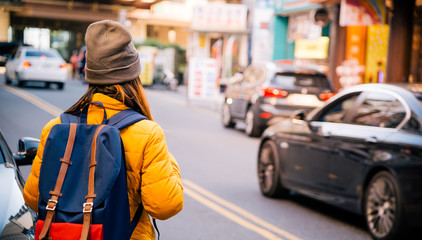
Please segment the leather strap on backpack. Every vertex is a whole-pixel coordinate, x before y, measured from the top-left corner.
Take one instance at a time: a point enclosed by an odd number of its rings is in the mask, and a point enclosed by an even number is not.
[[[51,194],[51,198],[48,201],[46,208],[47,212],[43,227],[39,236],[39,239],[44,239],[49,231],[55,213],[55,209],[58,202],[58,198],[62,196],[60,192],[66,175],[67,170],[69,165],[73,165],[70,161],[71,154],[72,152],[76,134],[77,124],[73,123],[69,125],[70,127],[68,140],[65,151],[64,156],[60,161],[62,162],[58,176],[56,182],[54,190],[49,192]]]
[[[91,155],[91,162],[89,168],[90,166],[88,185],[88,193],[85,198],[87,199],[85,203],[83,205],[83,215],[84,213],[82,231],[80,240],[84,240],[88,239],[91,223],[91,219],[93,207],[93,200],[96,196],[94,192],[94,185],[95,167],[97,163],[95,159],[96,159],[96,149],[97,145],[96,144],[98,135],[102,128],[106,126],[107,125],[102,125],[97,128],[97,129],[94,136],[92,144]]]

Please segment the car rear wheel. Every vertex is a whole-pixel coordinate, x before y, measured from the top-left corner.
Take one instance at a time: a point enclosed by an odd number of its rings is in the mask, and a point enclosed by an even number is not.
[[[16,74],[16,78],[17,84],[19,87],[23,87],[24,85],[24,81],[20,80],[20,78],[17,72]]]
[[[5,75],[5,81],[6,85],[10,85],[12,82],[10,78],[9,79],[7,72]]]
[[[224,127],[229,128],[233,128],[235,126],[235,122],[233,122],[231,115],[230,108],[228,104],[226,103],[223,104],[222,113],[222,122]]]
[[[402,204],[402,200],[399,187],[397,182],[391,174],[383,170],[375,175],[370,182],[366,190],[364,201],[366,223],[370,232],[374,239],[382,240],[395,239],[404,232],[404,213]]]
[[[60,82],[61,83],[57,83],[58,89],[62,90],[64,87],[64,83]]]
[[[279,157],[276,145],[273,141],[267,140],[269,141],[265,141],[260,149],[258,161],[258,176],[261,193],[265,196],[273,198],[281,197],[285,197],[289,195],[289,190],[282,186],[281,177],[281,170],[280,166]]]
[[[257,125],[254,112],[253,112],[252,108],[249,108],[246,115],[245,122],[245,132],[248,136],[253,137],[258,137],[261,135],[262,131]]]

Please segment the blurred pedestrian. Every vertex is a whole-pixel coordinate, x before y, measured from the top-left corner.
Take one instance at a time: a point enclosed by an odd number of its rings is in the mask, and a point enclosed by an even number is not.
[[[125,153],[130,214],[132,219],[139,205],[143,204],[144,208],[141,218],[132,235],[131,239],[155,239],[154,229],[150,220],[149,216],[155,219],[165,220],[177,214],[183,207],[183,189],[178,165],[173,155],[169,152],[162,128],[152,118],[147,98],[139,77],[141,71],[140,58],[132,42],[130,33],[124,25],[110,20],[104,20],[91,24],[88,28],[86,34],[86,80],[89,84],[87,92],[71,107],[65,113],[80,116],[83,108],[90,102],[98,101],[104,105],[108,119],[124,109],[132,109],[146,116],[149,120],[140,121],[121,130],[120,134],[124,145]],[[44,146],[51,128],[56,124],[61,123],[60,118],[54,118],[44,128],[41,135],[41,144],[33,163],[31,172],[24,189],[24,197],[26,202],[32,209],[37,210],[39,194],[38,185],[43,154]],[[87,124],[96,124],[101,123],[104,115],[103,108],[90,104],[88,112]]]
[[[78,70],[78,66],[79,60],[78,52],[77,50],[73,50],[72,55],[70,58],[70,61],[72,65],[72,78],[75,78]]]
[[[82,47],[79,53],[79,76],[80,80],[84,80],[85,78],[85,72],[86,56],[86,46]]]

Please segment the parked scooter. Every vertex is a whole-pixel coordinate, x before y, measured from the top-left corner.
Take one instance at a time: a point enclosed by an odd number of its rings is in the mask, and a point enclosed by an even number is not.
[[[164,85],[165,85],[171,90],[176,90],[178,85],[178,81],[175,77],[175,74],[171,71],[168,69],[164,69],[163,72],[163,77],[162,81]]]

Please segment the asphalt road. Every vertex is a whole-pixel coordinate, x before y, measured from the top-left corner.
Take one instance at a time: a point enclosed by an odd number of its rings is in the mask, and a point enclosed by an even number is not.
[[[173,92],[161,89],[146,89],[155,121],[159,123],[164,130],[169,148],[179,163],[184,185],[185,204],[181,213],[167,221],[157,221],[162,239],[189,240],[215,240],[240,239],[245,240],[268,239],[308,239],[313,240],[340,239],[371,239],[365,228],[364,218],[293,193],[288,199],[269,199],[260,195],[256,173],[256,162],[259,139],[247,137],[242,131],[242,125],[236,129],[226,129],[221,125],[218,110],[218,102],[212,103],[188,101],[183,91]],[[4,76],[0,75],[0,128],[13,151],[16,151],[16,143],[21,136],[39,137],[44,124],[77,101],[88,86],[78,81],[69,81],[63,91],[52,88],[46,89],[37,86],[21,88],[11,87],[4,85]],[[30,165],[21,169],[25,178],[29,175]]]

